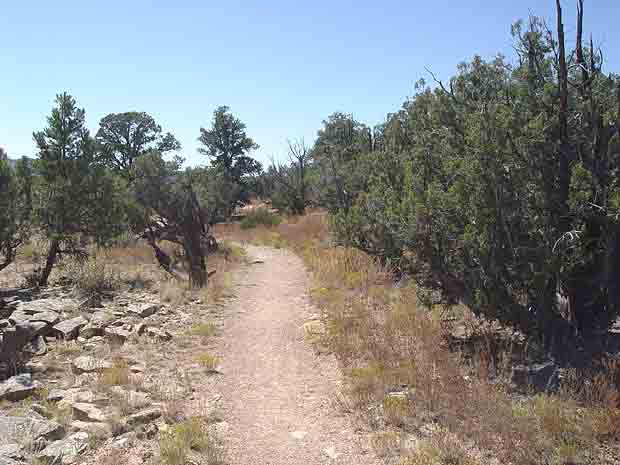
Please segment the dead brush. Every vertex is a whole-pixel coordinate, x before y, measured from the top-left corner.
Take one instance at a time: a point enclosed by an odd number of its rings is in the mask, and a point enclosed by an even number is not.
[[[161,301],[175,305],[182,305],[188,301],[189,290],[185,284],[175,279],[169,279],[160,284],[160,297]]]
[[[68,264],[67,269],[67,274],[74,283],[75,289],[80,295],[87,296],[99,295],[119,288],[121,280],[119,274],[110,267],[102,257],[95,256],[83,261],[74,261]]]

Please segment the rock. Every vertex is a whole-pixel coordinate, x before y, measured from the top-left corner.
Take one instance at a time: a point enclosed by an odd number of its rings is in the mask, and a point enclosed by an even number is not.
[[[59,463],[65,464],[72,463],[66,459],[68,459],[79,455],[85,451],[88,447],[89,434],[85,432],[77,432],[60,441],[56,441],[49,445],[37,455],[38,458],[50,464],[54,464],[55,465]]]
[[[48,333],[51,326],[45,322],[39,321],[23,321],[16,324],[15,328],[20,331],[24,334],[27,340],[31,340],[36,337]]]
[[[104,336],[114,341],[118,342],[123,343],[131,336],[131,332],[124,329],[120,327],[109,327],[104,330]]]
[[[143,335],[147,328],[147,325],[143,323],[138,323],[140,324],[136,325],[135,332],[139,335]]]
[[[62,313],[68,309],[75,307],[75,301],[68,299],[56,299],[52,298],[50,299],[46,298],[30,301],[22,302],[18,305],[17,310],[31,315],[52,311],[58,313]]]
[[[102,311],[98,311],[93,313],[89,322],[85,327],[81,329],[80,336],[89,339],[93,337],[99,336],[103,336],[106,327],[114,320],[114,316],[106,312]]]
[[[49,402],[57,402],[63,400],[66,396],[66,392],[62,390],[54,389],[50,391],[46,399]]]
[[[61,438],[64,434],[64,429],[60,424],[46,420],[39,420],[27,417],[22,417],[0,416],[0,444],[18,443],[26,438],[34,440],[43,439],[51,440]]]
[[[113,386],[110,390],[113,394],[125,400],[129,405],[131,407],[135,409],[143,408],[147,406],[151,403],[148,394],[141,392],[130,390],[126,390],[119,386]]]
[[[137,307],[132,307],[128,308],[128,312],[139,316],[145,318],[154,314],[160,310],[160,306],[156,304],[147,304]]]
[[[22,447],[18,444],[10,443],[12,444],[8,444],[0,445],[0,465],[8,465],[17,464],[19,460],[21,462],[24,458],[22,451]]]
[[[88,373],[94,373],[103,371],[105,369],[113,367],[111,363],[103,360],[98,359],[92,356],[80,356],[72,361],[72,371],[77,374]]]
[[[0,329],[3,329],[9,327],[11,324],[9,320],[3,319],[4,320],[0,320]]]
[[[87,422],[104,422],[106,418],[103,412],[98,408],[92,404],[86,403],[77,402],[72,404],[73,411],[73,415],[76,420]]]
[[[78,308],[82,309],[83,310],[87,310],[93,308],[101,308],[103,307],[101,295],[95,294],[83,300],[78,304]]]
[[[153,407],[131,415],[127,419],[127,425],[135,425],[148,423],[158,418],[162,415],[161,409],[157,407]]]
[[[38,313],[30,317],[28,321],[41,321],[53,326],[60,322],[61,318],[57,312],[51,311],[43,311],[45,312]]]
[[[308,433],[304,431],[294,431],[290,433],[292,437],[299,440],[303,440],[304,438]]]
[[[10,323],[14,325],[25,323],[29,322],[32,315],[19,311],[14,311],[8,318]]]
[[[33,381],[31,374],[27,373],[14,376],[5,381],[0,384],[0,400],[19,401],[27,398],[34,394],[36,390],[42,386],[37,381]]]
[[[109,434],[108,427],[105,423],[97,422],[87,422],[76,420],[71,423],[71,428],[75,430],[84,431],[88,432],[88,433],[98,437],[102,437]]]
[[[334,460],[338,458],[340,454],[336,453],[335,447],[333,446],[330,447],[325,449],[323,449],[324,454],[328,456],[329,458]]]
[[[161,340],[162,341],[167,341],[172,339],[172,334],[167,331],[162,330],[158,328],[151,327],[147,327],[145,331],[145,334],[150,337]]]
[[[58,335],[66,340],[74,339],[78,336],[80,329],[88,324],[87,320],[81,316],[63,321],[59,323],[53,327],[54,330]]]
[[[34,339],[23,348],[23,351],[32,355],[39,356],[45,355],[47,353],[48,349],[45,339],[41,336],[38,336]]]
[[[519,388],[533,388],[539,392],[548,392],[557,389],[559,381],[558,368],[554,362],[546,362],[546,363],[527,365],[517,365],[512,368],[512,382]]]

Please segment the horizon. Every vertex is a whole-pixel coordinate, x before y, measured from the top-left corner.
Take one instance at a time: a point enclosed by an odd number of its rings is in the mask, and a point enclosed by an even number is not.
[[[352,114],[355,119],[372,126],[383,122],[387,114],[398,110],[406,99],[414,94],[414,83],[421,78],[431,80],[425,68],[432,70],[442,81],[456,73],[457,64],[478,55],[488,60],[500,53],[514,61],[510,24],[531,14],[544,17],[552,24],[554,3],[529,0],[520,3],[479,0],[473,5],[451,5],[444,14],[438,15],[436,7],[420,1],[404,6],[392,1],[380,6],[368,2],[356,3],[354,8],[321,2],[293,7],[277,0],[258,6],[240,1],[222,8],[189,0],[173,6],[159,5],[152,7],[142,0],[131,4],[121,18],[117,13],[122,4],[115,0],[104,6],[87,7],[72,0],[53,7],[36,1],[37,9],[16,4],[5,7],[4,49],[0,50],[0,58],[8,71],[0,75],[0,100],[4,110],[0,133],[0,143],[11,158],[37,157],[31,133],[44,127],[56,94],[68,91],[86,111],[87,125],[94,136],[100,119],[107,114],[141,110],[152,115],[165,131],[171,131],[183,145],[180,154],[190,166],[208,163],[197,153],[199,129],[209,125],[214,108],[224,104],[247,125],[247,132],[261,147],[251,155],[264,164],[286,156],[286,140],[303,139],[311,145],[323,120],[336,111]],[[605,52],[605,72],[619,70],[620,52],[610,46],[620,41],[620,32],[613,26],[620,13],[620,4],[608,0],[585,5],[585,31]],[[573,1],[563,1],[567,44],[574,43],[575,6]]]

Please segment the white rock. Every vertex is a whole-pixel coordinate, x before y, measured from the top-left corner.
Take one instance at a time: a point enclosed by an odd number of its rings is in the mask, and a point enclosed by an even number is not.
[[[308,433],[304,431],[294,431],[290,433],[292,437],[299,440],[303,440],[304,438]]]

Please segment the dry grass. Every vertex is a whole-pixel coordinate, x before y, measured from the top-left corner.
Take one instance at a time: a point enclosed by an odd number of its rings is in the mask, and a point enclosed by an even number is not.
[[[187,302],[189,297],[189,291],[187,283],[173,279],[169,279],[159,285],[161,302],[166,302],[175,305],[181,305]]]
[[[222,451],[221,446],[215,437],[208,433],[205,426],[200,418],[195,417],[174,425],[161,435],[159,444],[160,448],[160,461],[162,465],[184,465],[194,458],[200,459],[202,463],[213,465],[222,463]]]
[[[69,263],[65,272],[75,284],[75,290],[80,294],[84,296],[89,296],[101,294],[105,292],[112,291],[119,288],[121,281],[119,273],[113,270],[111,266],[107,264],[104,258],[94,256],[84,261],[74,261]]]
[[[207,322],[199,323],[192,325],[189,330],[190,335],[199,336],[203,338],[208,338],[212,337],[216,334],[217,330],[217,326],[214,322],[208,321]]]
[[[115,357],[112,361],[112,366],[103,370],[98,379],[98,385],[103,389],[112,387],[113,386],[128,386],[131,382],[131,373],[127,361],[119,357]]]
[[[220,361],[219,357],[206,352],[201,354],[196,357],[196,361],[210,372],[216,371]]]
[[[349,400],[362,412],[383,411],[382,426],[407,430],[439,422],[446,430],[423,443],[419,451],[403,463],[410,465],[474,464],[478,462],[462,444],[471,442],[474,449],[489,453],[503,463],[526,464],[546,463],[555,464],[606,463],[594,452],[606,441],[618,439],[620,435],[617,387],[620,383],[620,362],[608,362],[604,371],[584,384],[582,377],[578,388],[567,389],[561,396],[541,395],[520,401],[513,401],[500,386],[489,382],[489,366],[480,363],[475,371],[456,353],[449,349],[442,320],[446,312],[427,303],[424,295],[419,295],[413,284],[396,288],[393,284],[390,271],[371,257],[357,250],[328,245],[325,218],[315,215],[287,221],[275,229],[255,229],[254,241],[271,244],[277,234],[277,242],[296,250],[312,271],[315,285],[310,295],[323,311],[326,333],[322,338],[347,369]],[[386,438],[394,438],[377,436],[377,444],[388,452],[394,449]],[[467,309],[459,308],[451,312],[451,317],[468,317]],[[507,362],[496,354],[489,354],[501,363]],[[385,395],[394,391],[403,391],[396,395]]]

